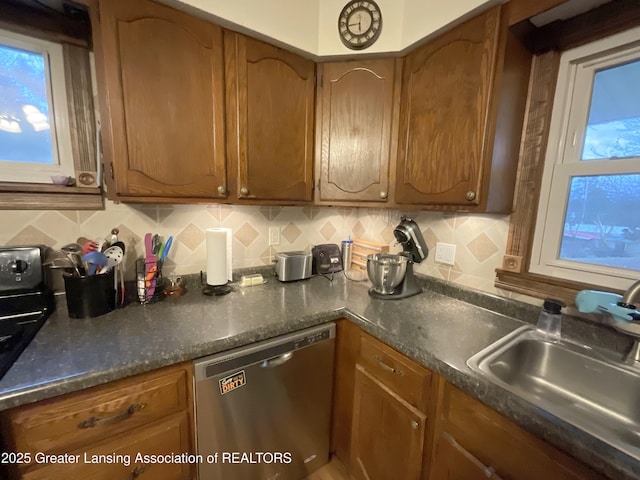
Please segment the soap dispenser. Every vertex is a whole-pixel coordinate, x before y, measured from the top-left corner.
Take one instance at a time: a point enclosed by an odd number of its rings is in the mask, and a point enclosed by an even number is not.
[[[544,302],[542,312],[541,310],[537,325],[537,331],[549,339],[561,340],[561,330],[562,316],[561,309],[567,305],[558,299],[548,298]]]

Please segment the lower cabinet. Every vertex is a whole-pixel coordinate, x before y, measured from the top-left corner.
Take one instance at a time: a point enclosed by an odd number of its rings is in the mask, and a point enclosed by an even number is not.
[[[513,422],[450,384],[442,377],[432,372],[362,331],[348,320],[339,320],[338,325],[332,432],[332,451],[347,467],[353,480],[605,480],[605,478],[543,440],[529,433]]]
[[[525,431],[517,425],[445,381],[439,377],[438,412],[435,419],[435,439],[430,480],[472,480],[476,479],[549,480],[594,480],[605,479],[550,445]]]
[[[351,466],[352,477],[357,480],[395,479],[418,480],[421,474],[426,426],[426,415],[409,404],[358,364],[356,368],[353,424],[352,429]]]
[[[187,480],[194,477],[195,467],[187,463],[160,464],[152,457],[136,458],[137,454],[146,455],[193,454],[192,368],[190,362],[131,377],[55,398],[5,411],[0,414],[4,449],[28,455],[31,461],[13,466],[7,475],[11,479],[40,480],[122,479]]]
[[[350,473],[355,480],[383,480],[392,479],[415,480],[426,478],[425,473],[428,469],[428,460],[425,456],[428,451],[428,419],[431,373],[377,340],[363,333],[361,337],[359,354],[355,370],[350,456]]]
[[[439,438],[437,454],[434,460],[433,474],[433,478],[438,479],[484,480],[488,479],[495,480],[500,480],[501,478],[492,467],[486,466],[460,445],[449,434],[445,433]]]
[[[158,480],[187,480],[192,478],[189,463],[161,463],[153,457],[183,453],[189,444],[190,431],[187,414],[181,413],[144,428],[116,437],[76,452],[77,463],[51,464],[28,472],[21,477],[25,480],[67,480],[74,479],[115,480],[147,479]]]

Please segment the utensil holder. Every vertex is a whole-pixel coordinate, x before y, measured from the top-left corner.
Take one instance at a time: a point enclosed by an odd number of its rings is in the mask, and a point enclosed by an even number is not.
[[[142,304],[149,304],[154,303],[163,298],[163,290],[162,261],[147,262],[142,258],[136,260],[136,287],[138,302]]]
[[[62,276],[64,280],[68,313],[71,318],[85,318],[96,317],[110,312],[115,309],[116,297],[116,292],[114,289],[114,269],[110,269],[107,273],[82,277],[66,274]]]

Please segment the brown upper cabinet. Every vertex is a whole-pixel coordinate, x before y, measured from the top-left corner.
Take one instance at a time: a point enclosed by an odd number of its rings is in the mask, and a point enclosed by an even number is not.
[[[510,212],[511,209],[531,60],[531,55],[508,30],[505,7],[497,6],[451,30],[411,52],[405,59],[402,87],[396,190],[396,203],[434,209],[439,208],[477,212]]]
[[[506,7],[497,6],[421,46],[403,58],[320,63],[317,98],[315,63],[298,55],[220,27],[150,0],[81,0],[99,7],[92,14],[101,117],[106,182],[111,199],[135,202],[199,202],[216,201],[253,204],[293,204],[300,203],[370,205],[479,212],[510,212],[512,202],[531,56],[508,30]],[[314,196],[314,151],[316,191]]]
[[[316,174],[318,188],[315,195],[317,203],[354,202],[375,202],[388,203],[393,197],[395,162],[398,110],[402,61],[398,59],[388,59],[324,63],[318,65],[319,86],[316,105],[317,116]]]
[[[311,201],[313,193],[313,164],[315,63],[287,51],[233,32],[225,32],[226,115],[230,197],[231,201],[249,202],[256,199],[262,203],[269,200],[298,202]]]
[[[168,7],[146,0],[99,0],[99,15],[93,14],[94,44],[100,101],[106,182],[109,196],[114,199],[129,201],[198,201],[224,198],[226,189],[224,138],[224,73],[222,28]]]

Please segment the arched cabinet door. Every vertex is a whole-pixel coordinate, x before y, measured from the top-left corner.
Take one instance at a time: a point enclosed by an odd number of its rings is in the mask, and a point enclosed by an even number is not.
[[[392,138],[397,137],[397,111],[399,104],[399,87],[401,59],[389,59],[324,63],[319,65],[320,78],[317,105],[319,130],[316,160],[319,164],[316,169],[319,189],[315,196],[319,202],[330,201],[373,202],[387,203],[393,198],[391,177],[395,164],[395,151],[392,147]]]
[[[101,107],[103,145],[109,194],[116,197],[185,198],[224,198],[226,190],[226,174],[224,144],[224,68],[222,28],[163,5],[145,0],[100,0],[98,32],[95,36],[97,73],[103,92]]]
[[[497,6],[447,32],[413,51],[406,57],[403,72],[398,149],[396,203],[429,206],[448,206],[457,210],[509,212],[511,208],[531,60],[531,55],[508,30],[503,7]]]
[[[225,32],[227,146],[229,162],[231,194],[234,200],[251,202],[252,200],[311,201],[313,186],[314,95],[315,89],[315,63],[279,48],[232,32]]]

